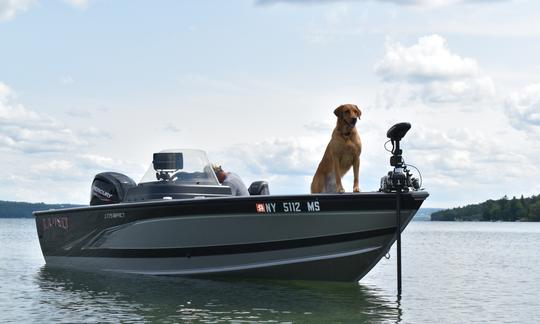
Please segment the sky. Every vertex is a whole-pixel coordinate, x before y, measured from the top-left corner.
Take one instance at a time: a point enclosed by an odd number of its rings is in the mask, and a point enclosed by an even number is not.
[[[240,175],[247,184],[257,180],[268,180],[272,194],[306,194],[335,124],[334,109],[344,103],[355,103],[363,112],[357,127],[363,142],[359,182],[362,191],[378,191],[380,180],[390,169],[388,152],[384,148],[387,129],[397,122],[410,122],[413,126],[402,142],[404,162],[421,170],[422,186],[431,193],[423,207],[450,208],[504,197],[539,195],[540,191],[540,39],[540,0],[361,0],[353,1],[309,0],[165,1],[111,0],[0,0],[0,200],[88,204],[93,175],[106,171],[122,172],[138,182],[150,165],[154,151],[176,148],[203,148],[211,160]],[[344,178],[345,191],[352,191],[352,170]]]

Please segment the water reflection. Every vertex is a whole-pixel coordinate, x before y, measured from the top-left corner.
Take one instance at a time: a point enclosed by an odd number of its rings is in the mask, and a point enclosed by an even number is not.
[[[400,321],[401,310],[394,296],[386,296],[379,290],[371,286],[348,284],[291,281],[245,280],[240,281],[188,279],[175,277],[156,277],[80,272],[42,267],[35,277],[39,290],[37,299],[42,309],[35,314],[34,320],[42,322],[108,322],[137,323],[158,321],[164,323],[190,322],[195,323],[373,323],[389,322],[395,323]]]

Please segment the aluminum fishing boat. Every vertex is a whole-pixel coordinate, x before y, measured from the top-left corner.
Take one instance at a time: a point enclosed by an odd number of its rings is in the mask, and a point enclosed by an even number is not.
[[[428,195],[425,191],[415,189],[408,172],[404,179],[410,181],[401,196],[401,224],[396,223],[396,195],[393,190],[393,171],[383,178],[381,191],[375,192],[332,194],[270,195],[267,182],[254,182],[249,189],[251,195],[243,197],[232,196],[230,188],[220,185],[204,152],[197,150],[175,150],[155,153],[151,167],[138,184],[125,175],[109,172],[97,174],[92,184],[90,205],[85,207],[34,212],[41,247],[47,266],[127,273],[200,277],[226,277],[345,281],[359,281],[387,253],[397,237],[397,230],[405,228]]]

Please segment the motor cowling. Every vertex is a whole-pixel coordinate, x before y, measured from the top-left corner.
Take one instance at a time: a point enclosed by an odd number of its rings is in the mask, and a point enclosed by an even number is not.
[[[92,183],[91,190],[90,205],[100,205],[118,203],[123,201],[127,192],[130,188],[136,187],[136,183],[129,177],[123,174],[114,172],[104,172],[96,175]]]
[[[256,181],[252,183],[248,189],[248,193],[249,192],[251,196],[258,195],[268,195],[270,194],[269,190],[269,186],[267,182],[265,181]]]

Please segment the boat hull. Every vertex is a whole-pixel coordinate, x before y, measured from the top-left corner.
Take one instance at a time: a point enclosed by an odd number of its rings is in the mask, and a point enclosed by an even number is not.
[[[397,227],[394,194],[382,193],[361,193],[357,194],[331,194],[288,196],[263,196],[197,199],[107,205],[36,213],[36,223],[42,251],[48,266],[156,275],[172,275],[198,277],[229,277],[345,281],[359,280],[385,255],[395,240]],[[405,228],[428,194],[424,192],[403,193],[402,204],[401,231]]]

